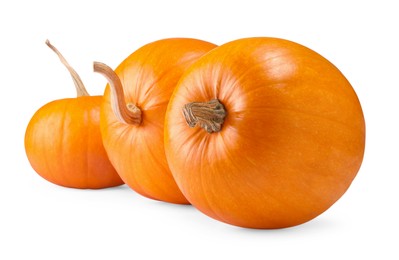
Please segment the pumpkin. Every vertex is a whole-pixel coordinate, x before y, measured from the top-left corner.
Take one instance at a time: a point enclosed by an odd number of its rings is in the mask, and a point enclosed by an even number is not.
[[[215,219],[232,225],[249,228],[283,228],[302,224],[318,216],[336,202],[346,191],[355,177],[362,163],[365,145],[365,121],[357,95],[345,76],[327,59],[306,47],[288,40],[264,37],[254,37],[235,40],[215,48],[192,65],[181,78],[170,100],[165,119],[165,150],[171,171],[179,187],[190,203],[207,215]]]
[[[47,40],[46,43],[59,57],[71,74],[77,90],[77,97],[57,100],[50,102],[43,106],[34,114],[29,123],[26,130],[24,143],[27,157],[34,170],[43,178],[55,184],[67,187],[84,189],[85,188],[96,189],[117,186],[123,184],[123,182],[111,164],[108,158],[102,142],[100,127],[100,107],[102,103],[102,96],[89,96],[79,76],[55,47]]]
[[[169,99],[177,82],[185,69],[200,57],[216,46],[214,44],[196,39],[182,38],[168,38],[149,43],[138,49],[126,58],[114,71],[104,63],[94,62],[94,70],[106,77],[109,83],[105,90],[100,122],[104,145],[110,160],[125,183],[142,196],[156,200],[179,204],[189,204],[179,189],[169,169],[164,150],[164,117]]]

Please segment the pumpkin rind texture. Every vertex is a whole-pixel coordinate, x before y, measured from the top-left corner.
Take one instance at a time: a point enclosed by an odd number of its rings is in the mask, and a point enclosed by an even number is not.
[[[175,180],[185,196],[195,207],[212,218],[237,226],[252,228],[284,228],[304,223],[318,216],[336,202],[350,186],[362,163],[365,146],[365,122],[361,106],[355,91],[342,73],[329,61],[317,53],[299,44],[283,39],[260,37],[235,40],[215,48],[192,65],[182,77],[171,98],[166,115],[165,138],[166,155]],[[182,114],[182,108],[190,102],[207,102],[217,98],[228,112],[219,132],[208,133],[199,127],[190,128]]]
[[[28,124],[25,135],[25,148],[28,159],[34,170],[43,178],[57,185],[73,188],[88,189],[98,189],[122,185],[123,182],[113,167],[108,158],[102,142],[100,127],[100,108],[102,101],[102,96],[89,96],[66,99],[56,100],[46,104],[35,113]]]
[[[170,38],[148,43],[134,52],[121,63],[115,70],[122,83],[126,103],[135,105],[141,110],[142,120],[140,125],[133,125],[119,121],[112,109],[112,100],[110,87],[107,85],[104,95],[101,118],[101,128],[104,144],[110,159],[122,179],[134,190],[145,197],[162,201],[180,204],[188,204],[188,202],[177,186],[170,171],[165,155],[164,146],[164,117],[169,99],[180,77],[187,67],[217,45],[196,39],[182,38]]]

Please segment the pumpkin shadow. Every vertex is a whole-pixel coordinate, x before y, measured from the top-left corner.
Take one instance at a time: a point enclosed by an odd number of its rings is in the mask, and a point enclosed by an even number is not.
[[[148,203],[150,203],[156,206],[157,207],[169,208],[181,210],[186,210],[197,211],[195,207],[191,204],[180,204],[168,202],[148,198],[144,198],[148,200]]]
[[[251,228],[235,227],[235,231],[250,234],[257,234],[261,235],[270,234],[288,234],[301,233],[328,232],[328,231],[336,228],[338,224],[337,222],[332,220],[332,219],[320,217],[309,221],[302,224],[290,227],[273,229],[257,229]]]
[[[131,189],[127,184],[122,184],[122,185],[111,187],[104,189],[107,190],[123,191],[129,191],[130,193]]]

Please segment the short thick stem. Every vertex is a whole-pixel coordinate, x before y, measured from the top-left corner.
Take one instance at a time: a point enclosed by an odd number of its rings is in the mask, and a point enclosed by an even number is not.
[[[222,103],[217,99],[213,99],[207,102],[194,102],[187,104],[183,108],[183,114],[187,123],[190,127],[194,127],[198,125],[209,133],[217,132],[221,131],[222,125],[227,113]]]
[[[55,52],[58,56],[63,65],[67,68],[71,75],[77,92],[77,96],[89,96],[89,94],[86,89],[80,77],[76,71],[71,67],[67,61],[63,56],[58,50],[58,49],[51,44],[49,40],[46,40],[46,45]]]
[[[94,62],[93,67],[95,72],[102,74],[106,78],[109,83],[111,91],[111,105],[114,113],[118,120],[124,123],[129,124],[136,125],[140,125],[142,120],[141,110],[135,105],[131,103],[126,104],[125,98],[124,97],[124,93],[122,84],[118,76],[110,67],[103,63],[98,62]]]

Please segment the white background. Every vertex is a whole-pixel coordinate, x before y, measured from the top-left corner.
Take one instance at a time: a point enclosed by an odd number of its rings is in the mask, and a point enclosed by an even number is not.
[[[0,31],[1,119],[0,150],[1,154],[0,187],[0,259],[254,259],[372,259],[399,259],[398,245],[399,223],[399,169],[398,165],[399,129],[399,49],[399,10],[396,1],[310,1],[306,0],[296,1],[178,1],[174,0],[160,1],[146,0],[140,1],[20,1],[16,0],[0,2]],[[154,201],[141,197],[125,186],[101,190],[80,190],[63,188],[47,182],[33,171],[25,155],[23,142],[25,129],[31,116],[39,107],[52,100],[75,96],[73,84],[68,73],[44,43],[47,38],[59,49],[80,74],[90,94],[102,94],[106,79],[92,72],[92,61],[103,61],[114,68],[129,54],[146,43],[166,37],[193,37],[220,44],[236,39],[251,36],[272,36],[292,40],[307,46],[320,53],[336,65],[347,77],[356,91],[363,106],[367,127],[367,144],[363,165],[348,192],[326,212],[308,223],[292,228],[277,230],[250,230],[227,225],[209,218],[190,206],[179,206]]]

